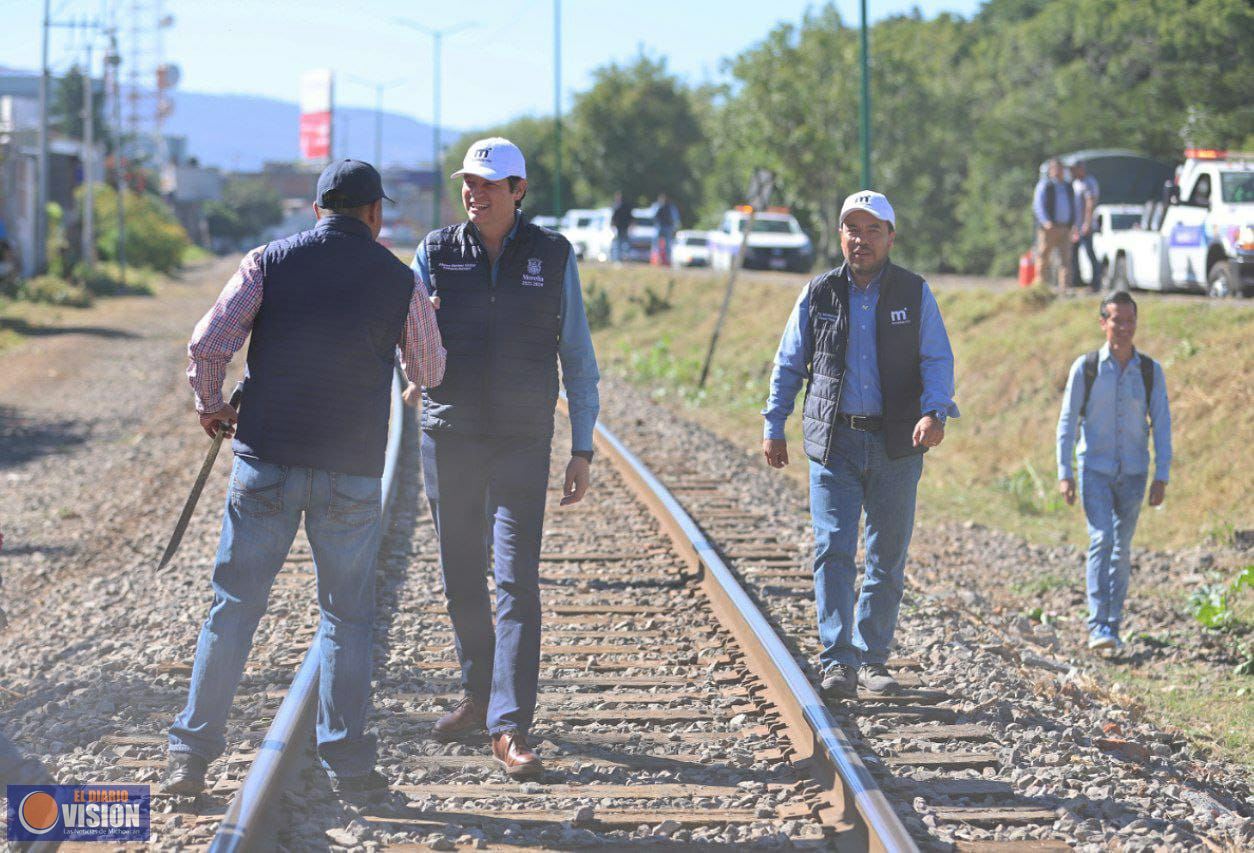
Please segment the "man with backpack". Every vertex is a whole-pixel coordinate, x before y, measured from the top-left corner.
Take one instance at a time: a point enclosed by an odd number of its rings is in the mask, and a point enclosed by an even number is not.
[[[1163,369],[1156,361],[1138,352],[1132,344],[1137,324],[1137,304],[1127,292],[1114,292],[1102,300],[1098,313],[1107,344],[1078,358],[1071,367],[1057,427],[1057,456],[1061,494],[1070,506],[1076,499],[1076,477],[1073,470],[1073,447],[1079,468],[1079,489],[1090,535],[1087,561],[1090,649],[1118,651],[1122,646],[1119,631],[1130,571],[1130,548],[1149,474],[1149,439],[1152,432],[1154,447],[1154,477],[1149,489],[1149,506],[1160,506],[1164,499],[1172,453],[1170,413]]]

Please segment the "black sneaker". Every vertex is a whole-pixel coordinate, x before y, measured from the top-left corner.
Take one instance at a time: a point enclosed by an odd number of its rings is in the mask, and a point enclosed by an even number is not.
[[[821,695],[824,700],[857,699],[857,671],[854,666],[843,664],[836,664],[826,670],[821,683]]]
[[[387,790],[390,785],[390,781],[375,769],[365,773],[351,776],[333,775],[331,781],[333,791],[339,796],[367,795],[373,793]]]
[[[166,775],[160,792],[167,795],[196,796],[204,790],[208,762],[203,758],[188,752],[171,752],[168,758]]]
[[[900,686],[884,664],[865,664],[859,672],[859,681],[864,688],[870,692],[880,694],[891,694],[896,692]]]

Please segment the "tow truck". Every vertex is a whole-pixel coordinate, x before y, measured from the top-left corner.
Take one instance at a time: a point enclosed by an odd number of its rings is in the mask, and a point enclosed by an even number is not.
[[[1177,170],[1174,182],[1165,187],[1161,197],[1145,203],[1138,226],[1110,234],[1107,249],[1109,261],[1107,285],[1113,289],[1178,290],[1203,291],[1215,297],[1238,296],[1254,291],[1254,154],[1232,153],[1215,149],[1186,149],[1184,162]]]
[[[815,257],[814,246],[787,207],[770,207],[757,213],[742,262],[744,269],[763,269],[805,272],[812,267]],[[711,264],[714,269],[728,270],[739,254],[746,226],[753,212],[752,208],[742,204],[725,213],[717,230],[710,232],[710,250]]]

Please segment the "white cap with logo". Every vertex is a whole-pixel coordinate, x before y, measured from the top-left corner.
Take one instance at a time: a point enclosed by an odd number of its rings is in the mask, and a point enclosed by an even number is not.
[[[476,175],[489,180],[501,180],[511,177],[526,178],[525,160],[521,151],[513,142],[501,137],[490,137],[472,143],[464,158],[462,168],[451,175],[452,179],[468,174]]]
[[[844,220],[852,211],[859,210],[865,211],[877,218],[890,224],[895,228],[895,215],[891,205],[883,194],[867,190],[862,190],[848,196],[844,202],[841,211],[838,226],[843,225]]]

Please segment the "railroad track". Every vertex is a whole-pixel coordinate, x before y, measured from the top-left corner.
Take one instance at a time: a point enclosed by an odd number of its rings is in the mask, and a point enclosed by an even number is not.
[[[396,846],[461,847],[580,847],[693,842],[907,850],[938,845],[912,813],[922,798],[936,819],[994,828],[1055,821],[1055,808],[1022,800],[1004,783],[981,778],[982,769],[997,764],[990,728],[956,714],[945,691],[924,689],[914,659],[896,659],[904,690],[888,702],[868,694],[834,714],[817,697],[809,662],[812,597],[808,568],[798,550],[761,529],[766,519],[729,498],[728,483],[676,466],[664,485],[611,434],[598,431],[600,459],[594,488],[581,508],[548,513],[541,573],[545,619],[539,710],[532,736],[549,769],[540,783],[511,783],[494,767],[483,736],[445,745],[431,738],[430,725],[459,699],[458,672],[439,582],[434,532],[416,489],[414,435],[404,440],[393,531],[381,558],[381,609],[389,614],[376,640],[375,702],[384,771],[395,783],[386,795],[355,806],[339,803],[310,757],[310,705],[299,698],[314,673],[305,663],[268,732],[228,759],[213,791],[234,796],[230,807],[200,808],[195,822],[218,827],[212,849]],[[289,663],[299,663],[313,629],[293,631]],[[781,641],[804,608],[808,630]],[[1035,850],[1050,849],[1039,840],[1023,843]]]

